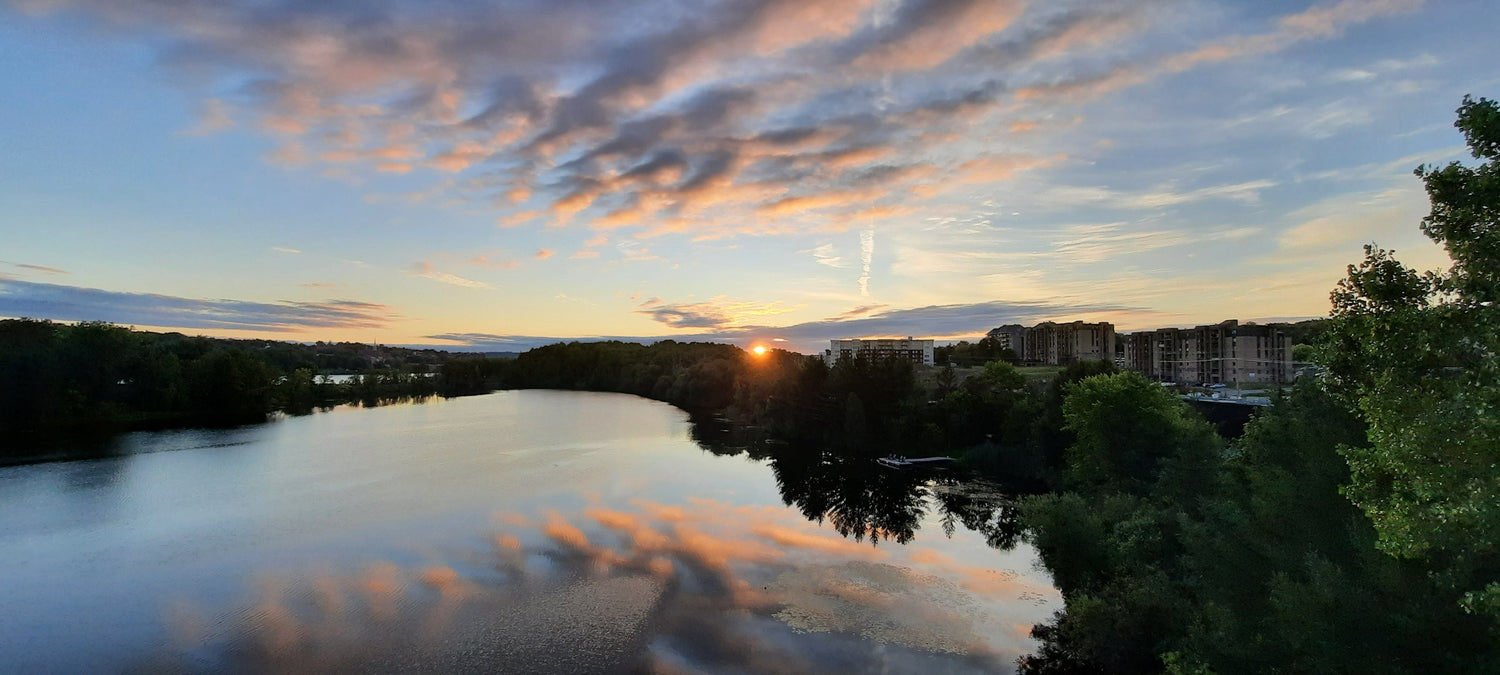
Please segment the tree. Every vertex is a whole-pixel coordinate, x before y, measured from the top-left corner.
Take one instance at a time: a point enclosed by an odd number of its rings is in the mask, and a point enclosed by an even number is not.
[[[1470,306],[1493,308],[1500,299],[1500,105],[1491,100],[1465,96],[1454,125],[1464,134],[1473,158],[1485,161],[1475,167],[1466,167],[1454,161],[1441,168],[1422,166],[1414,173],[1423,179],[1431,204],[1430,214],[1422,221],[1421,228],[1431,239],[1445,246],[1454,264],[1443,284],[1443,290],[1457,294],[1456,303]]]
[[[1078,439],[1066,452],[1069,483],[1081,489],[1110,490],[1141,495],[1167,487],[1158,484],[1158,478],[1172,478],[1172,490],[1202,488],[1201,473],[1212,473],[1218,442],[1212,427],[1195,414],[1170,391],[1134,372],[1089,377],[1070,386],[1062,408],[1066,428]],[[1192,494],[1183,494],[1185,504],[1192,502]]]
[[[1416,174],[1424,180],[1432,211],[1422,222],[1423,231],[1446,249],[1454,265],[1445,273],[1418,274],[1378,247],[1368,246],[1363,264],[1352,267],[1333,293],[1333,326],[1321,352],[1330,391],[1360,412],[1369,426],[1369,446],[1345,448],[1352,475],[1345,493],[1371,518],[1379,535],[1379,547],[1392,555],[1422,561],[1440,584],[1463,592],[1465,608],[1500,618],[1500,438],[1500,258],[1500,107],[1493,100],[1464,98],[1455,125],[1462,131],[1479,166],[1418,167]]]

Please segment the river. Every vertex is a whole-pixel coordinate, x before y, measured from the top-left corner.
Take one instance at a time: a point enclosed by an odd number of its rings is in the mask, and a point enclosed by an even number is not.
[[[350,407],[243,428],[132,433],[117,438],[107,459],[0,467],[0,672],[758,672],[785,673],[890,672],[951,673],[1006,672],[1033,644],[1026,631],[1060,607],[1060,598],[1030,547],[1017,542],[1008,499],[985,483],[925,479],[818,452],[757,457],[705,440],[681,410],[627,395],[544,391],[514,391],[369,409]]]

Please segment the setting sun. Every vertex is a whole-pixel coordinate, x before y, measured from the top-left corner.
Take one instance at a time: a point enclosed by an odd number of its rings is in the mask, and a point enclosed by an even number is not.
[[[762,356],[766,354],[768,350],[764,345],[758,345],[753,347],[751,351],[757,356]]]

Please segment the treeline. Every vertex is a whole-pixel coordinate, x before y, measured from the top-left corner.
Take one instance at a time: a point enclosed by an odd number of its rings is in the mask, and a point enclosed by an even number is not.
[[[273,411],[304,413],[319,407],[351,402],[375,403],[438,393],[443,384],[432,369],[455,356],[441,352],[338,343],[297,344],[255,340],[231,340],[138,331],[105,323],[59,324],[47,321],[19,319],[0,321],[0,439],[4,439],[0,455],[12,458],[31,453],[36,445],[61,434],[104,433],[126,429],[191,424],[222,424],[260,421]],[[356,368],[362,372],[339,383],[319,374],[331,369],[348,370]]]
[[[934,362],[941,365],[952,365],[964,367],[979,366],[992,361],[999,361],[1018,364],[1021,356],[1009,348],[1003,347],[995,338],[985,337],[974,343],[963,341],[934,348]]]
[[[511,359],[498,358],[455,360],[444,364],[439,371],[448,393],[483,393],[499,389],[559,389],[629,393],[670,403],[691,412],[717,411],[728,406],[749,357],[743,350],[731,345],[711,343],[684,343],[667,340],[650,345],[616,341],[560,343],[531,349]]]

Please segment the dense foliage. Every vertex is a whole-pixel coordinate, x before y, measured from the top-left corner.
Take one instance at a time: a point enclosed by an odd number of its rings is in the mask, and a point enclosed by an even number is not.
[[[1416,172],[1425,182],[1432,210],[1422,222],[1422,231],[1445,248],[1454,264],[1448,272],[1419,274],[1396,260],[1391,253],[1373,246],[1333,293],[1333,330],[1325,354],[1331,391],[1360,411],[1370,426],[1369,444],[1349,447],[1345,453],[1353,472],[1347,493],[1374,522],[1382,550],[1423,563],[1442,586],[1463,591],[1465,607],[1500,619],[1500,385],[1500,185],[1500,106],[1492,100],[1466,98],[1458,113],[1457,127],[1464,133],[1473,157],[1484,161],[1475,168],[1454,162],[1442,168],[1420,167]]]
[[[1009,348],[1002,347],[996,338],[986,337],[974,343],[963,341],[948,345],[935,347],[934,352],[934,360],[936,364],[963,366],[980,366],[993,361],[1000,361],[1014,364],[1019,362],[1019,355]]]
[[[1128,374],[1090,379],[1073,388],[1064,407],[1067,424],[1081,439],[1069,452],[1069,489],[1023,501],[1023,519],[1066,601],[1066,610],[1034,632],[1044,647],[1021,663],[1025,672],[1365,672],[1491,672],[1498,665],[1493,624],[1458,608],[1459,594],[1435,584],[1420,566],[1380,553],[1370,521],[1338,491],[1350,475],[1338,449],[1365,444],[1365,424],[1315,384],[1307,381],[1250,425],[1246,434],[1223,453],[1203,422],[1192,419],[1180,402],[1152,395]],[[1140,425],[1101,423],[1101,419],[1149,419],[1160,428],[1144,443]],[[1107,456],[1114,470],[1096,468]]]

